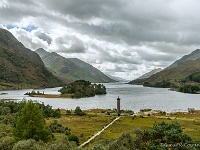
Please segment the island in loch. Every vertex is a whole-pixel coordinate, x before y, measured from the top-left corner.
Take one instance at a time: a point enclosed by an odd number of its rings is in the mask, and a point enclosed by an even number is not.
[[[92,84],[91,82],[83,80],[77,80],[67,85],[62,87],[59,91],[61,93],[60,95],[54,94],[46,94],[43,92],[32,90],[34,91],[25,93],[25,95],[28,95],[32,97],[36,97],[51,98],[74,98],[91,97],[97,95],[107,94],[106,93],[106,87],[102,84]]]

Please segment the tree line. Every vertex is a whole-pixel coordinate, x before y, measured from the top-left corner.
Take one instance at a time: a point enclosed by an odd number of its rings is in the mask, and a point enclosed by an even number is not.
[[[153,87],[164,88],[170,88],[175,89],[180,92],[187,93],[196,94],[200,93],[200,87],[199,83],[200,79],[198,78],[200,78],[199,73],[194,73],[196,74],[193,74],[189,76],[185,79],[178,81],[180,82],[175,84],[175,82],[173,83],[170,81],[162,80],[164,81],[152,83],[148,82],[144,82],[143,86]]]
[[[71,98],[76,98],[87,97],[91,97],[97,95],[105,94],[107,93],[106,91],[106,87],[102,84],[91,84],[91,82],[83,80],[79,80],[75,81],[71,83],[66,86],[63,87],[58,91],[61,92],[61,95],[70,94],[71,96]]]

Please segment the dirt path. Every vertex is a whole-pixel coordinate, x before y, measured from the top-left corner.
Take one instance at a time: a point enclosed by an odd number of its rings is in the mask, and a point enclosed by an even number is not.
[[[106,129],[121,117],[118,117],[115,119],[101,130],[89,139],[85,142],[79,146],[79,148],[84,146],[90,142],[94,139],[99,135]]]

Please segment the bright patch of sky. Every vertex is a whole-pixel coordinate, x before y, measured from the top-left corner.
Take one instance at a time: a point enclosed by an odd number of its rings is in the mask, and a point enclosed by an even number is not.
[[[25,27],[21,28],[27,31],[30,32],[37,29],[37,27],[35,26],[30,26],[32,25]],[[19,28],[21,27],[19,27],[12,25],[6,25],[6,27],[8,30],[11,29],[15,28]]]

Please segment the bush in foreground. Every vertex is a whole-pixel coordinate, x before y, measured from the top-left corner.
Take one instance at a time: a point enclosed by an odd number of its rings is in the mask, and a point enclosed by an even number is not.
[[[132,150],[139,149],[144,150],[142,149],[154,150],[178,149],[190,150],[195,149],[197,149],[196,148],[184,146],[184,142],[186,144],[190,144],[194,143],[191,138],[187,135],[182,133],[183,132],[180,125],[177,123],[167,124],[169,123],[161,122],[163,123],[155,124],[151,129],[147,130],[143,130],[139,129],[136,132],[136,136],[135,138],[131,137],[131,133],[125,133],[115,141],[109,146],[109,150],[124,149]],[[178,145],[174,147],[170,147],[170,144],[176,144]]]
[[[51,126],[49,126],[52,132],[55,133],[65,133],[67,135],[71,134],[70,133],[70,128],[62,126],[63,125],[59,123],[58,120],[54,120],[50,125]]]
[[[27,139],[29,140],[24,140],[20,141],[14,145],[13,149],[11,150],[47,150],[47,145],[41,141],[40,142],[36,142],[36,141],[32,139]]]
[[[70,142],[68,140],[66,136],[63,136],[62,138],[55,141],[49,146],[49,150],[73,150],[74,149]]]
[[[47,126],[45,126],[45,122],[41,109],[40,109],[38,104],[34,103],[32,102],[34,101],[28,101],[21,110],[18,115],[16,121],[13,132],[14,136],[18,138],[17,139],[21,140],[26,139],[33,139],[37,141],[41,140],[45,142],[51,141],[53,136],[51,132]]]
[[[79,139],[77,136],[72,134],[73,135],[69,135],[68,138],[69,141],[74,141],[78,146],[80,144]]]

